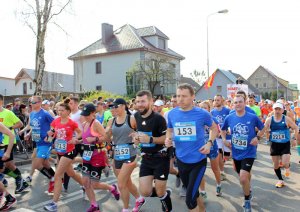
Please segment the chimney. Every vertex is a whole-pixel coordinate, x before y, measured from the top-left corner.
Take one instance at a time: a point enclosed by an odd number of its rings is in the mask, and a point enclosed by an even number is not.
[[[113,25],[111,25],[107,23],[102,23],[102,42],[103,44],[107,44],[108,40],[110,39],[113,34]]]

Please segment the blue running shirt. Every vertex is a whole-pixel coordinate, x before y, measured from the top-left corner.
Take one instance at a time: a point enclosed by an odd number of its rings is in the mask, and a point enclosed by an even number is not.
[[[202,154],[199,151],[200,148],[205,145],[204,134],[204,126],[211,127],[212,123],[212,119],[210,114],[205,110],[198,108],[194,107],[191,111],[184,111],[177,107],[169,111],[168,118],[168,128],[173,129],[173,138],[175,143],[176,149],[176,157],[181,161],[185,163],[195,163],[200,161],[207,156]]]
[[[211,112],[212,116],[217,119],[218,122],[219,124],[221,128],[223,124],[225,119],[229,114],[230,113],[230,109],[226,108],[227,107],[222,107],[222,109],[220,111],[216,109],[213,109]],[[226,134],[226,140],[230,140],[231,139],[231,135]]]
[[[252,139],[256,136],[255,127],[256,127],[260,130],[262,130],[264,126],[263,124],[258,117],[254,114],[246,112],[242,117],[237,116],[235,112],[226,117],[223,125],[221,129],[222,130],[227,130],[229,126],[231,130],[232,140],[231,138],[232,150],[232,157],[236,160],[242,160],[246,158],[256,158],[256,156],[257,146],[251,145],[250,143]]]

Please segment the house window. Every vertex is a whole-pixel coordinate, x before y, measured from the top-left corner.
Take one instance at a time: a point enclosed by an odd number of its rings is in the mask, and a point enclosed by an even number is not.
[[[31,90],[32,88],[32,82],[30,82],[30,86],[29,86]]]
[[[101,91],[102,90],[102,86],[101,85],[97,85],[96,88],[96,90]]]
[[[267,88],[267,83],[263,83],[263,87],[266,88]]]
[[[222,92],[222,86],[217,86],[217,92],[220,93]]]
[[[101,66],[101,62],[97,62],[96,65],[96,74],[101,74],[102,72]]]
[[[23,94],[26,95],[27,93],[27,83],[25,83],[27,82],[23,83]]]
[[[255,87],[258,88],[258,83],[257,84],[256,82]]]

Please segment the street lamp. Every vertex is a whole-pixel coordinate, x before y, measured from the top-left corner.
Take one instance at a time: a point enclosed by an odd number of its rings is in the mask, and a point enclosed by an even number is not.
[[[209,78],[209,36],[208,23],[209,17],[216,14],[222,13],[224,14],[230,12],[226,9],[222,10],[221,10],[217,12],[212,13],[208,15],[206,20],[207,28],[207,75],[208,75],[207,77]]]

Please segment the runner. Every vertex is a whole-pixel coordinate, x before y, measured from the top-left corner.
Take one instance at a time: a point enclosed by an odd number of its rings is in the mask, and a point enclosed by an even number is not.
[[[195,95],[193,87],[188,84],[182,84],[178,86],[176,95],[177,99],[178,107],[170,111],[168,115],[168,125],[167,134],[165,142],[166,146],[168,147],[172,146],[172,138],[174,139],[176,147],[176,153],[180,175],[180,177],[184,185],[187,189],[186,197],[185,201],[187,206],[190,211],[205,211],[205,207],[202,198],[199,198],[199,193],[198,189],[205,172],[207,162],[206,155],[210,153],[210,150],[217,135],[218,131],[216,124],[212,120],[211,115],[206,111],[200,108],[192,106]],[[210,135],[207,143],[205,145],[204,136],[204,126],[210,127]]]
[[[22,175],[20,171],[16,166],[14,162],[13,154],[12,150],[10,156],[5,162],[5,168],[3,172],[3,174],[5,174],[14,178],[15,180],[16,186],[15,193],[20,193],[29,186],[26,182],[22,177]],[[15,133],[15,129],[20,129],[23,125],[19,118],[11,111],[3,108],[3,103],[4,99],[3,95],[0,94],[0,122],[11,130],[13,134]],[[6,134],[5,136],[4,134],[3,143],[5,146],[5,148],[7,148],[9,143],[9,138]],[[16,144],[16,138],[13,143]]]
[[[110,185],[100,181],[102,171],[107,165],[107,155],[105,146],[104,141],[109,140],[107,137],[104,129],[100,122],[95,119],[96,109],[94,105],[89,103],[85,105],[81,113],[85,120],[85,122],[83,125],[83,131],[82,135],[84,148],[83,157],[83,166],[82,168],[83,182],[86,193],[90,201],[91,205],[87,212],[99,211],[99,207],[96,201],[94,189],[108,190],[112,193],[116,200],[119,200],[120,195],[117,188],[116,184]]]
[[[221,129],[221,134],[223,142],[229,147],[232,147],[232,155],[236,171],[239,175],[240,183],[243,189],[245,201],[244,206],[244,212],[251,212],[251,197],[252,197],[250,189],[251,185],[251,172],[252,166],[256,157],[257,146],[258,142],[258,137],[256,137],[256,128],[263,130],[263,124],[257,116],[246,111],[246,100],[244,95],[237,94],[234,99],[235,112],[229,115],[225,118],[224,123]],[[227,142],[226,135],[228,128],[230,128],[232,137],[231,143]]]
[[[276,184],[276,187],[279,188],[283,187],[285,185],[282,177],[281,170],[279,166],[280,158],[285,169],[285,177],[290,177],[290,165],[291,143],[292,140],[292,146],[296,145],[295,136],[297,139],[299,129],[293,120],[287,116],[283,115],[284,108],[281,103],[275,103],[273,106],[274,114],[266,120],[265,125],[265,129],[270,131],[270,136],[269,140],[271,141],[270,154],[272,158],[275,173],[279,180]],[[295,133],[292,139],[290,137],[290,129],[292,129]]]
[[[211,112],[212,116],[215,117],[221,128],[222,124],[223,125],[225,118],[229,115],[230,111],[231,110],[224,106],[224,100],[222,96],[223,95],[216,95],[214,98],[214,102],[213,104],[214,108]],[[219,168],[221,172],[221,179],[224,180],[226,179],[226,175],[224,171],[224,167],[225,161],[229,160],[231,152],[231,150],[226,146],[224,144],[221,137],[218,137],[216,140],[218,147],[219,151],[219,155],[218,159],[219,163]],[[229,130],[226,135],[226,139],[229,143],[231,139],[230,130]]]
[[[0,158],[1,156],[0,163],[0,167],[1,173],[4,169],[4,161],[8,159],[10,157],[11,153],[13,150],[14,141],[15,137],[13,133],[6,127],[1,123],[0,124]],[[0,205],[5,197],[5,200],[4,204],[0,207],[0,211],[4,211],[8,210],[16,204],[17,202],[16,198],[11,195],[5,188],[2,182],[0,182]],[[3,141],[3,134],[7,136],[8,136],[9,140],[7,147],[2,143]]]
[[[63,178],[65,172],[82,186],[82,180],[80,175],[75,173],[72,166],[73,160],[77,154],[75,148],[75,144],[78,143],[81,138],[81,132],[76,122],[72,121],[69,117],[71,110],[67,101],[59,105],[58,111],[59,117],[51,123],[51,130],[48,131],[48,136],[55,138],[54,146],[57,153],[59,161],[58,162],[56,172],[54,178],[55,183],[54,184],[54,194],[52,202],[49,203],[44,206],[44,209],[50,211],[57,211],[57,203],[59,199],[62,187],[61,179]],[[72,137],[75,131],[77,137]]]
[[[214,140],[213,145],[210,150],[210,152],[207,156],[210,160],[210,162],[211,168],[214,174],[217,185],[216,186],[216,196],[222,196],[222,194],[221,189],[222,191],[221,182],[221,173],[219,165],[219,158],[218,160],[219,155],[219,151],[218,146],[216,140],[215,142]],[[207,197],[207,195],[205,189],[205,178],[203,178],[201,182],[200,189],[200,194],[205,200]],[[209,112],[210,112],[210,103],[207,101],[203,101],[205,102],[200,103],[199,107]],[[207,143],[209,139],[209,127],[205,127],[205,132],[204,136],[205,140],[205,143]],[[217,118],[213,117],[213,120],[215,124],[217,124],[219,130],[219,128]]]
[[[136,122],[134,117],[130,113],[126,105],[126,101],[121,98],[116,98],[112,105],[109,105],[109,108],[114,111],[113,114],[115,114],[114,118],[110,120],[107,125],[106,130],[108,137],[113,136],[113,145],[115,146],[114,153],[114,166],[122,201],[123,201],[123,208],[122,212],[129,212],[129,198],[131,193],[135,197],[136,201],[135,206],[132,211],[134,212],[138,212],[139,210],[145,202],[144,198],[140,196],[136,186],[133,183],[131,179],[131,175],[133,171],[137,164],[136,161],[136,150],[129,135],[134,132],[134,129],[136,129]]]
[[[141,146],[142,159],[140,167],[139,180],[139,186],[140,194],[144,197],[157,197],[160,199],[162,206],[162,211],[172,211],[171,191],[166,189],[167,181],[169,173],[170,160],[168,152],[164,146],[166,127],[166,121],[160,114],[156,113],[152,110],[153,101],[151,91],[143,90],[136,93],[136,106],[138,111],[134,115],[137,125],[137,132],[132,134],[133,140],[135,144]],[[155,187],[153,189],[153,182]]]

